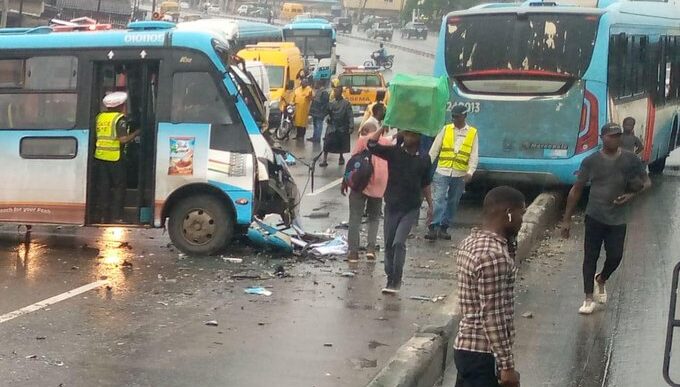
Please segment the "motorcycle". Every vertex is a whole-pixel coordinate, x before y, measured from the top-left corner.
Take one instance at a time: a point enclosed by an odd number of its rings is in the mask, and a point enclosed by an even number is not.
[[[374,52],[371,56],[371,60],[364,62],[364,66],[369,67],[375,66],[380,67],[387,69],[391,69],[393,65],[394,55],[388,55],[384,58],[380,58],[378,53]]]
[[[285,108],[282,114],[281,124],[279,125],[274,134],[275,138],[280,141],[288,139],[290,133],[293,128],[293,119],[295,112],[295,105],[289,103]]]

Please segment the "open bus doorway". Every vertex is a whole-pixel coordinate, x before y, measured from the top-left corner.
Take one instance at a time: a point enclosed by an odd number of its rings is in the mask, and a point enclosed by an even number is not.
[[[156,109],[159,67],[159,61],[123,61],[119,62],[95,62],[90,117],[91,129],[91,149],[88,178],[87,224],[118,223],[132,225],[152,225],[153,221],[155,148]],[[96,129],[98,113],[107,111],[102,102],[105,96],[112,92],[126,92],[128,97],[123,109],[127,125],[127,134],[139,129],[139,135],[129,143],[121,145],[120,154],[119,177],[121,181],[117,187],[110,183],[107,190],[101,187],[102,178],[94,166],[95,162],[94,151],[97,140]],[[121,211],[112,207],[122,206]],[[120,218],[114,216],[118,211]]]

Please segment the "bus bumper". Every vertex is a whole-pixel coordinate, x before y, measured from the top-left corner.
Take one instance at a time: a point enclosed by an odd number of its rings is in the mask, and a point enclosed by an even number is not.
[[[475,180],[482,180],[498,182],[519,183],[525,183],[535,185],[572,185],[576,180],[582,160],[594,152],[588,152],[588,153],[577,155],[567,159],[520,159],[480,157],[479,165],[475,175]]]

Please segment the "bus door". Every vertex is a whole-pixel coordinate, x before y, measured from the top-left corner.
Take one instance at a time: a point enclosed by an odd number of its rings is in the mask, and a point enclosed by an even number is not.
[[[0,143],[4,146],[0,156],[0,178],[4,182],[0,195],[0,222],[68,224],[83,224],[85,217],[85,179],[87,167],[88,141],[89,130],[86,120],[79,118],[77,105],[84,102],[79,98],[77,84],[82,83],[78,57],[67,54],[48,56],[43,53],[9,55],[5,53],[0,61]]]
[[[156,139],[158,83],[160,60],[129,60],[118,61],[94,62],[94,78],[91,102],[90,119],[92,129],[96,127],[97,116],[106,110],[102,102],[104,97],[111,92],[126,92],[128,97],[123,109],[127,127],[124,131],[129,134],[139,130],[139,134],[134,140],[121,146],[120,159],[117,163],[115,174],[103,167],[101,161],[94,158],[94,150],[91,154],[92,164],[89,175],[88,222],[92,224],[120,223],[132,225],[151,225],[153,221],[154,176]],[[91,130],[92,150],[96,143],[96,130]],[[116,214],[120,214],[121,218],[116,218]]]

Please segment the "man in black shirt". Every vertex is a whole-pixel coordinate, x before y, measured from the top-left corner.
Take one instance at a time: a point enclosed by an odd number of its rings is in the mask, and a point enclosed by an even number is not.
[[[418,155],[418,151],[420,144],[420,135],[414,132],[404,131],[402,135],[403,142],[401,146],[385,146],[378,143],[379,138],[383,135],[385,127],[374,133],[368,141],[368,148],[374,155],[385,159],[388,163],[388,181],[385,196],[385,211],[384,228],[385,250],[384,264],[387,277],[387,286],[381,291],[392,294],[397,293],[401,285],[403,269],[406,253],[406,240],[419,215],[420,206],[424,195],[428,205],[428,218],[431,218],[433,207],[430,186],[432,179],[430,172],[431,162],[429,158],[423,158]]]

